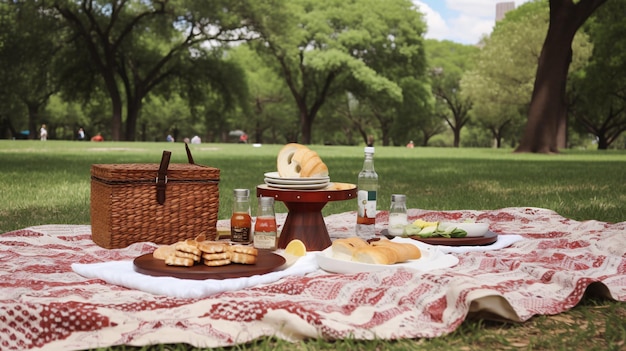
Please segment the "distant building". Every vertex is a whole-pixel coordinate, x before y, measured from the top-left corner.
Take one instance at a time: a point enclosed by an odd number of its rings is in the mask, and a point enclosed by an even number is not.
[[[499,21],[504,18],[506,13],[511,10],[515,10],[515,2],[513,1],[509,1],[507,2],[502,2],[496,3],[496,22]]]

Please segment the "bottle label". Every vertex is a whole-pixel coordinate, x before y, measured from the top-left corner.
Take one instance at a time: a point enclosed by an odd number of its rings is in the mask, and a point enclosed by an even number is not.
[[[249,227],[243,227],[231,226],[231,241],[236,242],[247,243],[251,243],[250,232],[251,231]]]
[[[258,249],[268,249],[272,250],[276,249],[277,243],[277,232],[255,232],[254,237],[254,247]]]
[[[358,215],[359,219],[370,219],[375,220],[376,214],[376,202],[377,192],[372,190],[359,190],[357,195],[358,207]],[[374,224],[373,220],[370,224]]]

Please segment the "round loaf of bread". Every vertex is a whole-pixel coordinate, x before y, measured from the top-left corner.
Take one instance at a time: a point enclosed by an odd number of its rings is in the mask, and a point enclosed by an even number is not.
[[[277,159],[277,169],[280,177],[289,178],[314,177],[328,177],[328,169],[327,167],[316,152],[303,145],[295,143],[289,143],[280,150]]]

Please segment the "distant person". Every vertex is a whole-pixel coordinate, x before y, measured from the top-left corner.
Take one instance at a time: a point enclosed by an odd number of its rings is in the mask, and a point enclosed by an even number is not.
[[[85,132],[83,128],[79,128],[78,133],[78,140],[80,141],[84,141],[85,139]]]
[[[414,142],[411,140],[406,146],[406,147],[411,149],[414,148]]]
[[[201,138],[199,136],[195,135],[191,140],[191,144],[200,144],[201,142]]]
[[[171,136],[173,135],[168,134],[166,138],[166,141],[169,142],[173,142],[175,141],[173,137]]]
[[[90,139],[92,140],[90,141],[96,142],[100,142],[104,141],[104,139],[101,134],[102,133],[98,133]]]
[[[47,139],[48,134],[47,131],[45,123],[44,125],[43,123],[40,129],[40,137],[41,141],[46,141]]]
[[[248,137],[249,136],[245,133],[244,133],[240,136],[239,141],[241,143],[247,143]]]

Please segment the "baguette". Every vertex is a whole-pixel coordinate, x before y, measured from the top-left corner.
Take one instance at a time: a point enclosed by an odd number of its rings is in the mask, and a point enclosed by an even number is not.
[[[333,257],[338,259],[351,261],[354,254],[357,249],[370,246],[365,240],[355,237],[351,238],[336,239],[332,244]]]
[[[390,265],[398,262],[398,256],[395,250],[389,247],[379,246],[377,247],[371,246],[357,249],[353,255],[351,260],[358,262],[372,264],[377,264]]]
[[[334,240],[332,244],[332,252],[333,258],[349,261],[374,264],[383,264],[388,265],[421,258],[421,251],[417,246],[409,243],[400,243],[391,241],[385,238],[369,243],[361,238],[355,237]]]
[[[375,241],[370,244],[375,247],[389,247],[393,249],[397,252],[398,258],[398,262],[403,262],[414,259],[418,259],[421,257],[421,253],[420,249],[416,246],[412,244],[406,243],[399,243],[391,241],[385,238]]]

